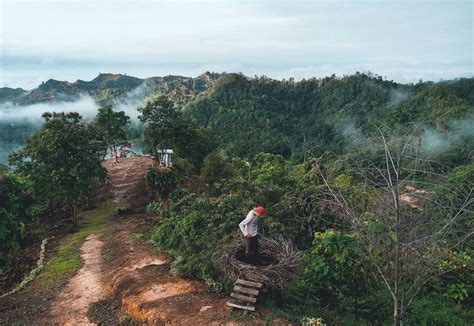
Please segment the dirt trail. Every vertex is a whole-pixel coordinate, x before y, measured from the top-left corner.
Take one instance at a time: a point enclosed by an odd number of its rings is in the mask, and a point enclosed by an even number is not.
[[[83,266],[58,295],[51,305],[50,315],[55,322],[62,325],[94,325],[86,318],[87,309],[91,303],[105,297],[100,271],[102,262],[101,251],[103,246],[103,242],[99,240],[98,235],[89,235],[81,247],[81,257],[84,262]]]
[[[109,230],[114,234],[108,241],[105,248],[111,250],[107,266],[103,276],[104,280],[108,280],[109,293],[118,296],[121,301],[122,313],[142,322],[147,325],[162,325],[166,324],[181,325],[198,325],[225,324],[221,322],[227,318],[226,299],[210,293],[202,282],[187,280],[170,275],[169,271],[170,267],[168,257],[156,252],[150,244],[141,239],[134,239],[130,235],[136,222],[128,221],[116,224]],[[217,324],[216,320],[222,321]]]
[[[144,176],[148,167],[156,165],[156,162],[147,157],[131,157],[120,159],[118,164],[113,164],[112,161],[105,161],[103,164],[107,171],[107,178],[104,186],[99,189],[95,198],[95,203],[100,203],[109,200],[122,203],[126,207],[133,209],[134,212],[144,212],[147,204],[153,199],[153,195],[148,189],[144,180]]]
[[[86,315],[91,304],[95,302],[107,304],[112,303],[111,298],[119,298],[120,310],[113,313],[128,316],[145,324],[155,325],[168,324],[180,324],[195,325],[212,324],[215,318],[226,319],[225,298],[218,297],[208,292],[206,286],[199,282],[182,279],[169,275],[169,258],[156,252],[153,246],[138,237],[132,237],[133,234],[140,234],[150,227],[143,220],[143,216],[136,215],[122,218],[115,217],[110,220],[106,229],[99,235],[90,235],[81,247],[81,256],[84,261],[84,265],[55,298],[49,311],[50,319],[54,324],[65,325],[95,325]],[[104,164],[108,172],[107,183],[98,193],[95,202],[113,201],[120,202],[137,212],[143,211],[151,196],[147,189],[143,179],[146,169],[154,163],[148,157],[122,159],[117,166],[108,162]],[[91,317],[95,320],[99,318],[101,324],[113,324],[117,316],[108,315]],[[110,311],[109,306],[104,311]]]

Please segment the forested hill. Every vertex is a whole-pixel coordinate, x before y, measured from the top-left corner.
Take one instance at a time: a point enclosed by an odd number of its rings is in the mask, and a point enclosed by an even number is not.
[[[464,134],[465,130],[457,130],[453,123],[472,118],[474,109],[474,78],[435,83],[429,82],[407,85],[395,83],[370,74],[357,73],[340,78],[334,76],[318,79],[314,78],[297,82],[290,80],[278,81],[264,77],[248,78],[239,74],[225,74],[218,80],[212,92],[198,96],[185,107],[186,113],[201,126],[211,128],[215,133],[220,146],[230,155],[249,157],[258,152],[268,152],[290,157],[298,161],[305,155],[319,155],[329,150],[338,153],[343,152],[346,144],[357,142],[360,137],[374,130],[376,126],[385,125],[395,129],[407,128],[416,122],[436,133],[457,132]]]
[[[144,79],[134,77],[120,74],[101,73],[97,77],[90,81],[77,80],[76,82],[61,81],[50,79],[40,85],[36,88],[29,91],[19,88],[14,89],[7,87],[0,88],[0,103],[5,102],[10,102],[17,105],[25,105],[56,101],[73,101],[78,99],[82,95],[90,95],[100,104],[104,105],[111,104],[113,100],[117,100],[126,96],[130,92],[136,90],[141,86],[139,96],[144,97],[155,94],[165,94],[174,99],[178,99],[189,97],[210,88],[220,75],[219,74],[207,72],[195,78],[179,76],[152,77]]]

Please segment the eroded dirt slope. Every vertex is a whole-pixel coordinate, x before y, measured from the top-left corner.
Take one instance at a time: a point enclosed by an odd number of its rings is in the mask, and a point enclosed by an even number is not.
[[[98,191],[94,199],[97,204],[106,201],[114,201],[119,202],[128,208],[132,208],[134,212],[144,212],[147,204],[154,199],[153,195],[147,188],[144,178],[146,171],[150,166],[156,165],[155,161],[147,157],[132,157],[128,158],[120,158],[118,165],[109,160],[104,162],[103,164],[107,171],[107,177],[104,185]]]

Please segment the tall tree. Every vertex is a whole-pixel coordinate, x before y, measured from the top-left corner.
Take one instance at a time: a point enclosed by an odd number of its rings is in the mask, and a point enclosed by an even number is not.
[[[23,238],[25,233],[25,224],[32,220],[32,216],[31,211],[32,201],[28,193],[28,187],[12,174],[4,174],[0,172],[0,276],[11,267],[11,254],[20,248],[20,242]]]
[[[149,101],[143,106],[138,108],[140,115],[138,118],[147,125],[144,131],[144,139],[145,151],[153,155],[156,155],[159,149],[165,149],[173,147],[176,142],[176,138],[180,136],[179,115],[178,109],[174,105],[166,96],[162,96]]]
[[[102,145],[105,149],[109,148],[112,155],[117,151],[117,146],[127,140],[127,136],[125,128],[130,122],[130,117],[126,115],[124,111],[117,112],[113,111],[111,105],[103,108],[99,108],[98,112],[93,125],[95,127],[98,137],[101,141]],[[106,149],[104,152],[106,153]]]
[[[91,192],[95,180],[104,176],[105,172],[97,155],[99,149],[98,144],[94,141],[89,128],[84,124],[80,115],[76,112],[66,113],[51,113],[47,112],[42,115],[45,121],[40,131],[32,135],[27,141],[26,145],[18,152],[11,155],[10,162],[16,167],[16,171],[22,175],[32,179],[35,197],[39,200],[47,203],[49,207],[60,209],[69,209],[73,226],[77,225],[76,209],[85,203]]]
[[[166,96],[161,96],[147,102],[144,106],[137,108],[140,113],[139,119],[143,122],[147,124],[144,131],[144,139],[145,151],[153,155],[157,155],[157,150],[169,149],[173,149],[178,156],[188,160],[194,167],[197,170],[201,167],[204,157],[213,150],[212,145],[212,136],[207,129],[202,128],[197,129],[190,120],[186,118],[175,104],[169,100]]]

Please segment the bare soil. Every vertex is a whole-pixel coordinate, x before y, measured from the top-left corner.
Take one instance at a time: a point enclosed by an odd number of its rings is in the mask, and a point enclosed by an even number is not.
[[[84,265],[60,292],[51,304],[50,313],[50,318],[60,325],[93,325],[86,317],[87,310],[90,304],[104,297],[105,293],[103,287],[100,271],[102,264],[102,258],[101,254],[102,250],[103,242],[99,240],[99,236],[95,234],[88,236],[81,247],[81,257],[84,261]]]

